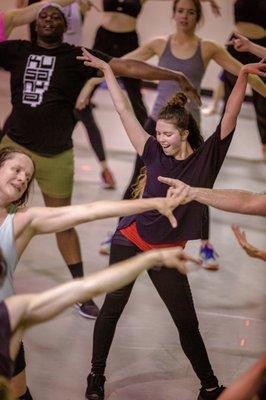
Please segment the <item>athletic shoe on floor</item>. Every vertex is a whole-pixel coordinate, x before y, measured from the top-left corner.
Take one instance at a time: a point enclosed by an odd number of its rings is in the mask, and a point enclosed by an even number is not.
[[[106,379],[103,375],[90,373],[87,378],[87,386],[86,393],[85,395],[88,400],[104,400],[104,384]]]
[[[104,168],[101,173],[102,187],[105,189],[116,189],[116,183],[113,175],[111,171],[107,168]]]
[[[113,236],[113,234],[112,232],[108,232],[107,237],[104,241],[100,243],[99,253],[103,255],[109,255],[110,253],[111,244]]]
[[[211,391],[207,391],[205,388],[201,388],[200,391],[199,395],[197,400],[213,400],[218,399],[220,395],[226,388],[224,386],[220,386],[215,389]]]
[[[78,310],[78,313],[84,317],[90,319],[96,319],[99,313],[99,309],[97,305],[95,304],[93,300],[89,300],[83,303],[76,303],[75,306]]]
[[[202,267],[209,270],[216,270],[219,268],[219,264],[217,260],[218,255],[211,244],[209,243],[205,245],[202,245],[200,248],[199,256],[202,261],[203,262]]]

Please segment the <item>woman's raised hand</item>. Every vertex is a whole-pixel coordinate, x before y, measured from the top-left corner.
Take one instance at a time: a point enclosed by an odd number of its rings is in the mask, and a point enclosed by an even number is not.
[[[83,47],[82,48],[82,56],[78,56],[77,59],[83,61],[84,63],[84,65],[98,69],[102,71],[103,73],[106,68],[110,68],[107,62],[106,62],[90,53],[88,50]]]

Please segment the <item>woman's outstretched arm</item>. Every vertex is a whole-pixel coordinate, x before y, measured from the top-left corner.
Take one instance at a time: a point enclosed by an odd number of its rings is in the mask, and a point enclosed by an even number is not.
[[[12,333],[19,330],[22,331],[31,326],[48,320],[56,316],[68,307],[77,302],[83,302],[96,296],[106,292],[112,292],[128,284],[137,278],[138,275],[145,270],[155,266],[161,266],[178,269],[182,273],[186,273],[186,262],[191,261],[196,264],[200,264],[198,260],[186,254],[182,248],[176,247],[177,248],[159,249],[153,250],[138,255],[125,261],[115,264],[111,267],[81,279],[77,279],[44,292],[40,294],[33,294],[13,296],[5,300],[9,313]]]
[[[18,254],[21,254],[25,247],[34,235],[58,232],[66,230],[79,224],[105,218],[130,215],[154,209],[158,210],[162,214],[166,216],[173,227],[177,227],[177,223],[172,211],[178,203],[175,198],[152,198],[148,199],[125,200],[115,201],[98,201],[82,205],[76,205],[61,207],[33,207],[17,213],[15,221],[15,237]]]
[[[237,189],[213,189],[197,187],[192,187],[177,179],[159,176],[157,180],[170,186],[167,196],[172,197],[176,197],[180,204],[185,204],[191,201],[196,201],[216,208],[225,211],[244,214],[266,216],[266,195]]]

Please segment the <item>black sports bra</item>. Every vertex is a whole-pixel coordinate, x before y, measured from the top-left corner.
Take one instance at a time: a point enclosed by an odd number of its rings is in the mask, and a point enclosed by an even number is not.
[[[141,11],[142,5],[140,0],[103,0],[103,7],[104,11],[109,12],[117,12],[125,14],[135,18],[137,18]]]
[[[247,22],[255,24],[260,26],[266,29],[266,0],[236,0],[234,4],[234,10],[235,22]]]

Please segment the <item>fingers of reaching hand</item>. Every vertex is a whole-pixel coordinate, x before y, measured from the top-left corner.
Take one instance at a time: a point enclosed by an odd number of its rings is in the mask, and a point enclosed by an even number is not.
[[[201,266],[201,260],[198,259],[184,252],[184,250],[180,247],[174,247],[176,248],[167,249],[163,249],[161,250],[162,256],[162,265],[164,265],[171,268],[176,268],[181,273],[186,274],[188,271],[188,262],[190,262],[197,266]]]
[[[165,214],[165,215],[169,220],[170,223],[173,228],[176,228],[178,224],[177,225],[177,221],[171,210],[168,210]]]

